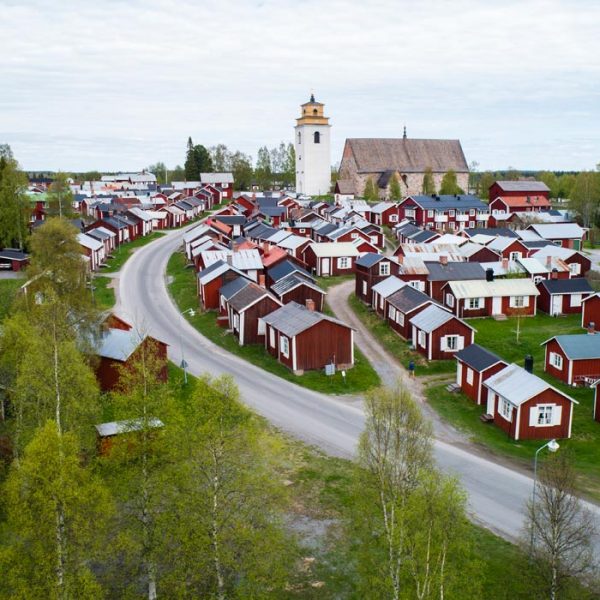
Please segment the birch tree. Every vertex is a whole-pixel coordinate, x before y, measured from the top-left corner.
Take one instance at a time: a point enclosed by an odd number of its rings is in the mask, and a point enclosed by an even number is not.
[[[105,526],[113,511],[109,494],[97,477],[80,463],[80,449],[76,436],[71,433],[61,433],[55,421],[48,421],[43,427],[39,428],[26,448],[21,461],[13,464],[3,490],[8,530],[3,547],[0,551],[0,598],[47,598],[51,600],[90,599],[103,598],[103,592],[90,567],[92,560],[101,556],[101,549],[105,544]]]

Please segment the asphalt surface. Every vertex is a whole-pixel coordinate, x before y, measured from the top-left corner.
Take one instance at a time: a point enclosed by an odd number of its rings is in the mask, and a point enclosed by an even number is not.
[[[231,374],[235,379],[244,402],[279,428],[334,455],[351,458],[355,453],[364,418],[360,401],[316,393],[274,376],[228,353],[205,338],[182,318],[169,297],[166,287],[166,268],[169,257],[180,245],[186,229],[172,232],[160,239],[135,251],[121,271],[118,302],[116,312],[142,330],[169,344],[169,358],[178,365],[184,356],[190,372],[197,375],[207,372],[212,375]],[[525,504],[532,492],[532,478],[479,456],[443,439],[435,439],[435,453],[440,469],[459,478],[468,495],[472,519],[508,539],[515,540],[522,532]],[[591,507],[600,525],[600,510],[596,505]],[[600,541],[597,546],[600,553]]]

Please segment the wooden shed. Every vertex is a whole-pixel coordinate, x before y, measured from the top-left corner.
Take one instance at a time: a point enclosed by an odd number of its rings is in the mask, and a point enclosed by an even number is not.
[[[545,371],[569,385],[590,385],[600,380],[600,335],[596,334],[557,335],[542,343],[545,348]]]
[[[595,292],[585,278],[578,277],[573,279],[550,279],[540,282],[537,287],[540,293],[538,300],[538,308],[542,311],[553,316],[578,313],[582,312],[583,300]]]
[[[483,387],[483,382],[507,366],[507,363],[485,348],[477,344],[471,344],[471,345],[456,353],[457,367],[457,377],[456,381],[463,393],[469,397],[478,405],[485,405],[487,401],[487,388]]]

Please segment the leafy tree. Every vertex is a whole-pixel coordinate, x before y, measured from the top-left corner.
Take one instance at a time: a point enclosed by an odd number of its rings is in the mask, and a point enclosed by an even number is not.
[[[282,167],[281,178],[282,182],[285,186],[294,185],[295,181],[296,165],[295,149],[293,144],[289,143],[284,146],[283,141],[280,147],[282,152]]]
[[[182,469],[174,497],[167,502],[177,510],[162,528],[165,533],[161,555],[168,558],[166,587],[176,596],[216,598],[281,598],[294,556],[281,524],[282,502],[281,484],[273,479],[268,466],[275,448],[265,447],[253,417],[239,402],[239,393],[231,377],[215,379],[205,379],[198,381],[179,421],[180,429],[173,430],[174,440],[169,446],[176,449],[184,441],[184,460],[177,460]]]
[[[582,218],[584,227],[590,227],[597,220],[600,204],[600,174],[592,171],[582,171],[577,175],[571,192],[570,201],[570,207],[578,211]]]
[[[509,166],[504,176],[506,180],[511,181],[516,181],[520,179],[521,175],[519,171],[515,168],[511,166]]]
[[[572,174],[565,173],[559,177],[558,186],[558,197],[562,199],[567,199],[571,197],[571,193],[575,183],[576,176]]]
[[[89,566],[94,558],[98,558],[105,543],[104,533],[106,524],[113,511],[111,499],[104,486],[89,468],[85,468],[80,461],[80,449],[75,434],[61,433],[56,422],[49,421],[37,431],[25,450],[22,460],[13,464],[3,490],[8,532],[4,539],[6,544],[0,551],[0,569],[3,574],[0,583],[0,598],[46,598],[60,600],[69,598],[96,599],[104,595]]]
[[[550,190],[550,198],[559,198],[559,181],[555,173],[548,171],[544,171],[539,173],[537,177],[539,181],[541,181],[547,185]]]
[[[456,174],[454,170],[448,170],[444,175],[442,179],[439,193],[442,195],[464,194],[464,190],[463,190],[458,186]]]
[[[491,200],[489,197],[489,190],[490,188],[496,180],[496,178],[494,174],[488,171],[481,173],[477,185],[477,195],[482,199]]]
[[[273,173],[271,161],[271,154],[267,147],[265,146],[259,148],[257,158],[254,176],[259,186],[263,189],[268,189],[272,186],[273,178]]]
[[[199,167],[199,173],[206,173],[213,172],[214,170],[210,154],[208,150],[202,145],[195,145],[194,150],[196,157],[197,164]]]
[[[184,179],[185,177],[185,169],[181,165],[177,165],[172,169],[168,172],[170,182],[171,181],[180,181]]]
[[[70,188],[67,173],[59,172],[55,175],[53,183],[50,186],[47,193],[48,205],[48,213],[50,216],[69,217],[73,214],[73,194]]]
[[[430,195],[436,193],[435,184],[431,167],[427,167],[424,172],[422,188],[422,193],[425,195]]]
[[[533,545],[530,549],[534,567],[532,574],[536,575],[535,588],[542,593],[543,597],[555,600],[568,592],[575,579],[592,573],[595,565],[594,548],[594,538],[596,529],[593,517],[576,495],[576,477],[569,454],[565,450],[548,458],[540,469],[539,482],[535,499],[528,504],[527,526],[528,534],[522,543],[527,546],[533,538]],[[579,595],[582,590],[578,587]]]
[[[231,154],[225,144],[219,144],[208,149],[209,151],[213,167],[215,172],[227,172],[231,171]]]
[[[160,161],[147,167],[147,171],[155,175],[157,179],[157,184],[166,184],[168,176],[168,170],[166,164]]]
[[[231,156],[231,163],[230,167],[234,178],[234,182],[237,190],[246,190],[250,189],[253,177],[252,158],[251,156],[243,154],[242,152],[236,151]]]
[[[402,192],[398,176],[395,173],[392,177],[390,184],[390,198],[397,201],[402,199]]]
[[[374,202],[378,201],[379,197],[377,187],[372,177],[369,177],[366,182],[363,194],[364,198],[368,201]]]
[[[23,248],[27,237],[27,228],[30,211],[28,198],[26,193],[27,187],[27,179],[24,173],[20,170],[17,162],[13,157],[9,146],[0,146],[0,247],[14,247]]]

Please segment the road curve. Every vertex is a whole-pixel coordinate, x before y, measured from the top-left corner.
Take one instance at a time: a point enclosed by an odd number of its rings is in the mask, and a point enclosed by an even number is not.
[[[243,401],[276,426],[300,439],[337,456],[350,457],[354,455],[364,418],[360,402],[313,392],[272,375],[225,351],[205,338],[180,316],[166,290],[166,268],[169,257],[180,245],[186,229],[170,232],[158,240],[134,252],[121,271],[116,312],[145,331],[169,344],[169,358],[178,364],[184,355],[191,373],[198,375],[208,372],[213,375],[231,374],[239,387]],[[532,478],[485,459],[456,446],[437,439],[435,443],[436,460],[444,472],[458,476],[469,497],[469,510],[473,519],[504,537],[513,540],[521,533],[525,503],[532,493]],[[600,509],[591,507],[600,523]]]

